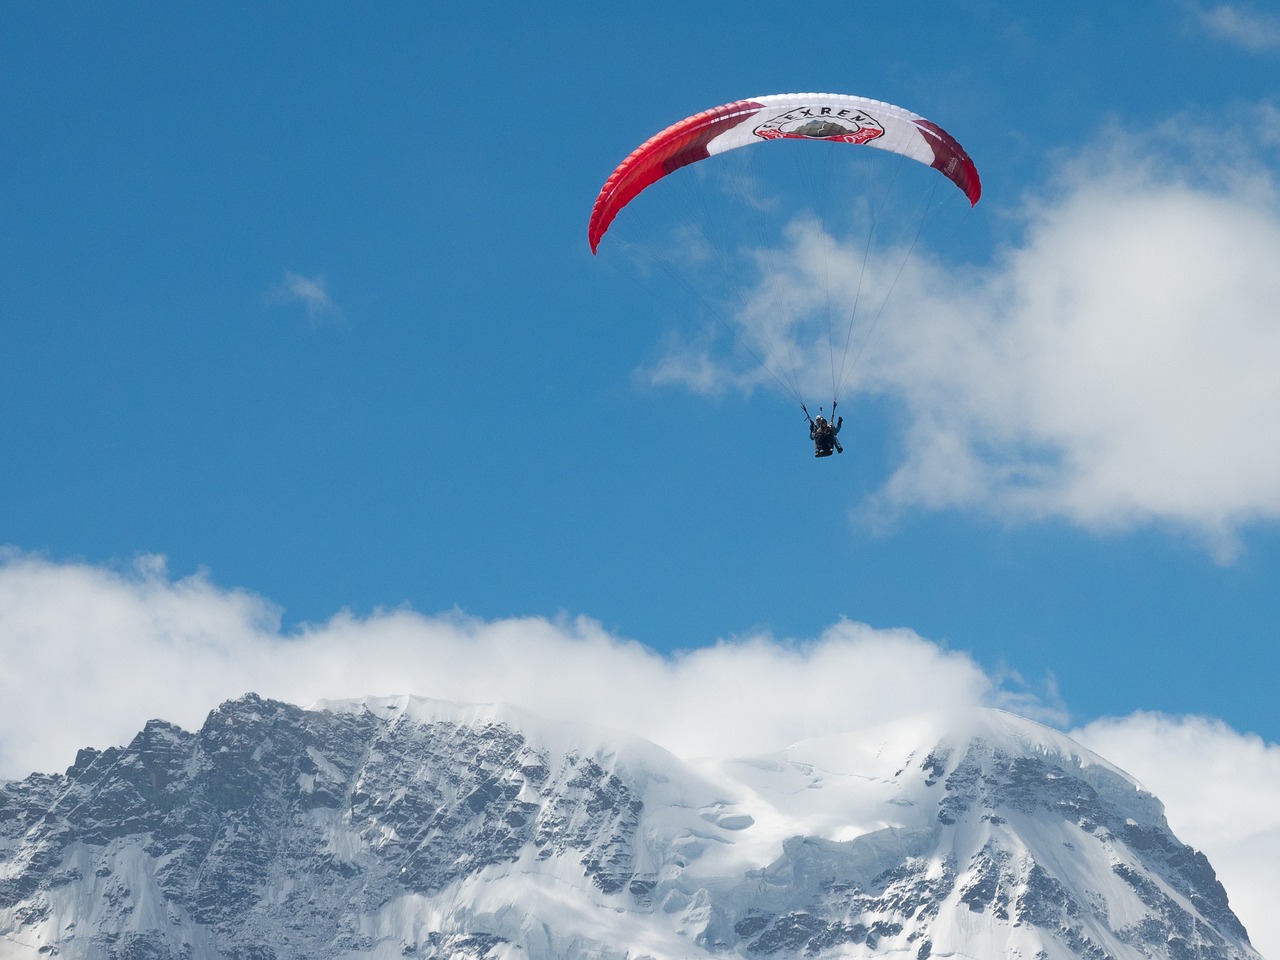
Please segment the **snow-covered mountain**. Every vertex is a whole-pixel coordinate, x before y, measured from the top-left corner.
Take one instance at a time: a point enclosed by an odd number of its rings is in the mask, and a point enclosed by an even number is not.
[[[407,697],[324,703],[305,709],[250,696],[219,706],[197,734],[154,720],[125,748],[81,752],[67,772],[0,784],[0,958],[303,960],[343,957],[568,960],[723,957],[835,957],[1232,960],[1257,957],[1206,859],[1170,834],[1159,802],[1116,768],[1052,730],[998,711],[932,716],[743,759],[688,762],[638,738],[548,723],[510,708],[460,705]]]

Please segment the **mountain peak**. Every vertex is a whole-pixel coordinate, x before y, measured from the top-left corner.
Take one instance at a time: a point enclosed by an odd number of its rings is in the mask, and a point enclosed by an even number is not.
[[[250,695],[221,705],[194,735],[157,720],[125,747],[80,754],[67,773],[0,785],[0,948],[5,957],[309,958],[367,956],[553,959],[908,956],[1257,960],[1207,861],[1170,834],[1158,801],[1115,767],[1051,729],[1000,711],[931,714],[746,758],[683,760],[637,737],[543,720],[510,706],[458,704],[413,697],[373,697],[296,707]]]

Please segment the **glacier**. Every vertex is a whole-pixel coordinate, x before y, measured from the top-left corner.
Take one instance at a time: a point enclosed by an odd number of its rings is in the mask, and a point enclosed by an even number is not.
[[[197,733],[153,720],[126,747],[81,751],[67,771],[0,783],[0,960],[301,960],[305,958],[449,958],[455,960],[689,960],[705,957],[1088,960],[1258,960],[1207,859],[1171,834],[1159,801],[1123,772],[1055,730],[999,710],[944,710],[744,758],[683,758],[625,732],[550,721],[509,705],[460,704],[409,696],[321,702],[304,708],[248,695],[218,706]]]

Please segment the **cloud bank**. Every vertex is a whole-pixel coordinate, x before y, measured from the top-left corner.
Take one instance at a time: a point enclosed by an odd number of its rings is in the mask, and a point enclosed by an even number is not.
[[[862,303],[875,303],[892,280],[892,294],[852,380],[854,391],[888,397],[902,416],[900,461],[867,510],[875,517],[913,508],[977,510],[1010,522],[1061,520],[1095,531],[1119,531],[1155,524],[1190,532],[1225,562],[1236,555],[1245,526],[1280,519],[1280,446],[1274,442],[1274,424],[1280,421],[1280,382],[1274,364],[1280,353],[1280,165],[1277,111],[1261,106],[1233,123],[1218,116],[1210,137],[1197,117],[1180,117],[1141,135],[1105,128],[1094,145],[1063,161],[1054,180],[1012,212],[1020,238],[985,267],[955,266],[917,249],[901,270],[902,247],[865,250],[865,239],[834,238],[819,221],[802,215],[788,225],[779,247],[757,257],[773,266],[740,309],[741,339],[763,357],[794,356],[808,396],[830,395],[825,343],[816,342],[830,289],[840,311],[849,311],[860,286]],[[690,369],[686,384],[705,391],[713,382],[705,352],[690,361],[670,356],[658,369],[668,382]],[[732,369],[721,359],[719,380],[748,388],[767,379],[749,364]],[[758,317],[779,318],[763,337]]]
[[[406,609],[359,617],[344,613],[285,635],[278,610],[269,600],[242,590],[220,588],[204,575],[174,580],[160,558],[144,557],[127,569],[58,562],[9,550],[0,558],[0,778],[63,770],[83,745],[103,748],[128,742],[149,718],[162,718],[196,730],[215,704],[250,691],[302,705],[321,699],[409,693],[457,701],[514,703],[553,718],[613,727],[647,738],[683,756],[751,754],[776,749],[797,740],[893,720],[942,705],[1002,705],[1024,715],[1053,720],[1056,710],[984,672],[972,659],[905,630],[881,630],[842,620],[811,641],[783,642],[759,635],[665,657],[638,643],[610,635],[592,620],[531,618],[484,621],[458,614],[425,616]],[[1280,956],[1280,922],[1267,907],[1280,883],[1280,746],[1238,734],[1215,720],[1138,715],[1093,723],[1075,736],[1137,777],[1168,804],[1170,822],[1181,838],[1210,856],[1255,944],[1264,955]]]
[[[250,691],[302,705],[320,699],[409,693],[464,702],[511,702],[552,717],[597,723],[636,733],[685,756],[754,753],[827,732],[858,727],[952,701],[961,706],[1001,700],[1000,690],[969,657],[943,649],[908,630],[877,630],[851,622],[838,622],[813,642],[782,643],[763,636],[722,643],[667,658],[636,642],[611,636],[590,619],[520,618],[488,622],[461,615],[425,616],[404,608],[359,618],[343,613],[285,636],[278,610],[262,596],[220,588],[203,575],[173,581],[160,558],[148,557],[124,571],[9,552],[0,564],[0,710],[0,777],[63,769],[81,746],[103,747],[127,741],[149,718],[160,717],[194,730],[215,704]],[[877,679],[910,674],[910,685],[878,683]]]

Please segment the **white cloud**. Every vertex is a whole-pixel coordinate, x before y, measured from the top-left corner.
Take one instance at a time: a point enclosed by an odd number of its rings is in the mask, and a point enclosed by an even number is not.
[[[1193,11],[1199,24],[1211,34],[1223,40],[1254,52],[1280,49],[1280,17],[1236,4],[1218,4],[1208,8],[1194,7]]]
[[[149,557],[125,572],[10,552],[0,564],[0,776],[20,776],[35,769],[56,770],[70,764],[78,747],[124,743],[153,716],[195,729],[217,702],[251,691],[295,703],[378,694],[411,693],[461,701],[517,703],[549,716],[586,719],[641,735],[684,755],[752,753],[832,730],[860,727],[880,718],[910,714],[939,702],[978,703],[991,693],[991,682],[967,656],[948,652],[907,630],[878,630],[848,621],[835,624],[814,641],[789,643],[754,637],[698,649],[670,658],[609,634],[591,620],[512,619],[487,622],[456,614],[431,617],[401,609],[359,618],[344,613],[285,636],[274,605],[245,591],[221,589],[201,575],[171,581],[161,560]],[[912,684],[893,688],[870,679],[907,672]]]
[[[1063,517],[1093,529],[1124,528],[1159,519],[1192,527],[1228,554],[1239,526],[1254,520],[1280,518],[1280,447],[1270,441],[1280,410],[1280,382],[1274,375],[1274,357],[1280,354],[1280,328],[1273,305],[1280,300],[1280,219],[1275,198],[1239,188],[1213,191],[1151,172],[1117,166],[1075,182],[1064,200],[1035,214],[1024,243],[979,292],[959,302],[946,293],[945,276],[921,276],[915,315],[893,326],[894,337],[874,372],[879,386],[899,393],[912,414],[909,455],[885,493],[896,504],[977,505],[1001,514]]]
[[[1130,717],[1101,720],[1071,733],[1074,738],[1133,775],[1165,803],[1170,826],[1178,837],[1207,855],[1229,895],[1231,905],[1248,930],[1254,946],[1265,957],[1280,957],[1280,921],[1273,908],[1276,890],[1280,890],[1280,745],[1236,732],[1218,720],[1196,717],[1173,717],[1138,712]]]
[[[324,277],[308,277],[286,271],[284,280],[272,290],[272,298],[278,302],[287,303],[297,303],[304,306],[310,319],[314,322],[323,319],[340,319],[343,313],[329,295]]]
[[[893,720],[945,703],[961,708],[986,702],[1059,723],[1066,712],[1050,679],[1038,698],[1016,677],[989,676],[966,655],[945,649],[907,630],[879,630],[843,620],[809,642],[782,642],[761,636],[720,643],[669,657],[608,633],[591,620],[510,619],[486,622],[455,613],[432,617],[401,609],[360,618],[347,614],[285,634],[275,605],[247,591],[220,588],[203,575],[173,580],[161,558],[145,557],[125,571],[9,551],[0,560],[0,778],[64,769],[80,747],[125,744],[149,718],[162,718],[196,730],[215,704],[250,691],[302,705],[318,699],[411,693],[467,702],[509,702],[558,718],[613,727],[643,736],[683,756],[747,754],[775,749],[797,740]],[[1264,955],[1280,956],[1280,920],[1270,920],[1269,900],[1280,884],[1280,747],[1237,734],[1217,721],[1139,716],[1096,723],[1077,733],[1082,742],[1136,776],[1166,802],[1172,827],[1184,841],[1206,852],[1228,887],[1234,906]]]
[[[984,269],[947,265],[918,248],[902,270],[903,247],[865,251],[863,240],[835,240],[814,219],[796,219],[773,255],[774,270],[747,300],[740,336],[764,355],[790,351],[810,397],[831,390],[825,290],[832,287],[846,312],[858,287],[863,304],[878,304],[886,286],[893,290],[871,338],[853,381],[858,389],[895,398],[905,413],[903,460],[868,509],[887,515],[911,507],[973,509],[1022,523],[1056,517],[1099,532],[1159,523],[1190,531],[1225,561],[1235,554],[1245,525],[1280,520],[1280,444],[1274,443],[1274,424],[1280,421],[1280,380],[1273,371],[1280,352],[1280,185],[1274,156],[1276,112],[1261,107],[1236,126],[1219,117],[1209,137],[1194,117],[1180,117],[1141,137],[1112,129],[1098,131],[1099,143],[1064,163],[1058,180],[1019,211],[1022,238]],[[702,356],[697,367],[700,384],[713,381]]]

